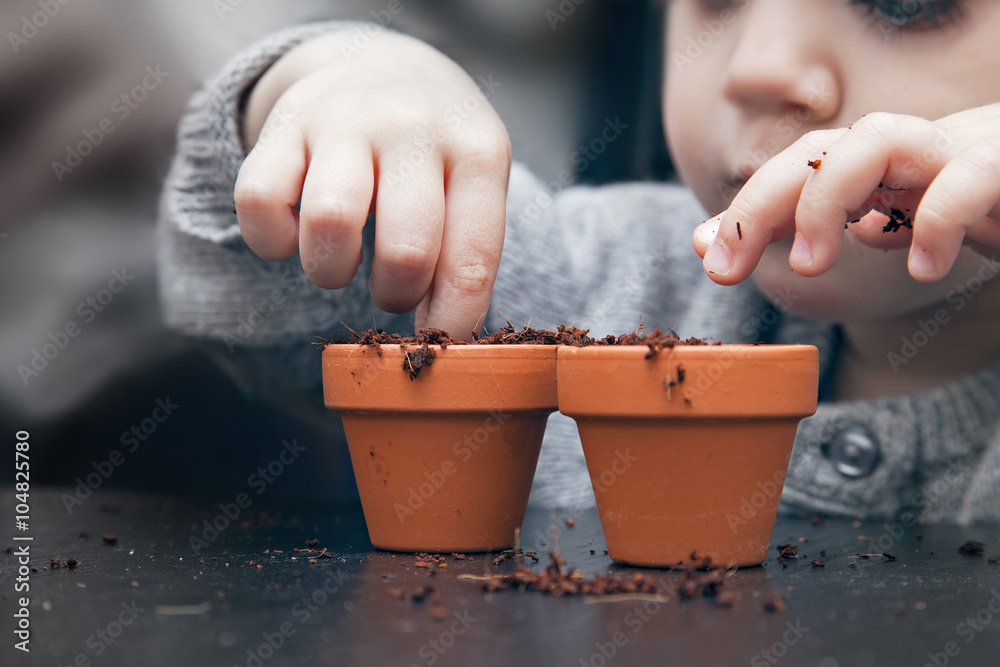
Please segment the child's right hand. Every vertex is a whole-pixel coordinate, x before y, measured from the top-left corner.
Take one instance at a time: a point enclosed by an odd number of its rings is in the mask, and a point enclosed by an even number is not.
[[[249,247],[264,260],[283,260],[298,251],[307,277],[318,286],[335,289],[347,285],[358,271],[362,255],[362,228],[371,210],[377,215],[375,246],[369,287],[375,304],[388,312],[401,313],[417,308],[417,328],[435,326],[465,340],[484,323],[503,245],[506,190],[511,158],[510,144],[504,125],[471,78],[453,62],[420,41],[393,33],[378,33],[363,50],[353,43],[355,32],[328,34],[302,44],[275,63],[256,84],[247,101],[243,135],[250,152],[240,170],[234,193],[240,229]]]

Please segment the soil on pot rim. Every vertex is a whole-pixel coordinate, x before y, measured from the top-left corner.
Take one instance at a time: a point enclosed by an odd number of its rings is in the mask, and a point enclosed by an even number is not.
[[[683,340],[672,331],[663,332],[659,329],[649,330],[642,324],[637,330],[616,336],[610,334],[596,339],[589,336],[589,330],[560,324],[555,331],[533,328],[526,326],[519,330],[509,323],[496,332],[482,336],[476,335],[472,342],[453,339],[444,330],[433,328],[420,329],[416,335],[408,336],[372,329],[357,332],[349,328],[350,335],[340,334],[336,338],[320,341],[320,346],[349,344],[374,346],[377,351],[381,345],[402,345],[406,353],[402,369],[410,374],[411,379],[416,378],[424,367],[433,364],[436,353],[430,346],[438,345],[443,349],[450,345],[564,345],[576,347],[603,346],[632,346],[643,345],[649,348],[646,358],[654,357],[660,350],[685,345],[720,345],[693,336]],[[405,350],[405,346],[416,346],[416,350]]]

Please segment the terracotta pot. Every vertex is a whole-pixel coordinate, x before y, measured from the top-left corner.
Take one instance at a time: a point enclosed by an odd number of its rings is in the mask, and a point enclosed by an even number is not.
[[[609,551],[614,561],[643,566],[671,566],[679,563],[702,564],[707,556],[714,565],[758,565],[766,555],[798,422],[816,411],[818,382],[818,352],[814,346],[717,345],[668,347],[646,360],[647,346],[563,348],[558,349],[558,408],[577,422]]]
[[[413,379],[403,370],[404,350],[399,346],[327,345],[322,353],[325,406],[341,413],[371,543],[381,549],[411,552],[473,552],[510,548],[524,515],[548,415],[556,409],[555,346],[533,345],[431,345],[436,357]],[[410,354],[419,348],[405,345]]]

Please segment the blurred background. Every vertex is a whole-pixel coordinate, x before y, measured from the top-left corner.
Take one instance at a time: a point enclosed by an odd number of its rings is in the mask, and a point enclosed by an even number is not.
[[[169,3],[149,0],[5,0],[0,8],[5,43],[0,48],[0,434],[10,442],[18,429],[31,432],[33,482],[75,485],[90,476],[89,486],[137,488],[174,493],[205,493],[224,498],[246,488],[247,476],[276,457],[283,440],[297,440],[307,461],[275,486],[275,495],[348,500],[356,494],[346,449],[325,437],[323,427],[279,412],[237,387],[196,344],[164,328],[157,300],[154,234],[159,189],[172,155],[175,128],[190,94],[229,58],[258,39],[287,25],[333,18],[370,20],[389,0],[175,0]],[[403,0],[389,27],[422,38],[448,54],[471,73],[503,84],[489,98],[509,127],[515,157],[551,183],[566,169],[577,182],[671,178],[672,170],[660,124],[661,9],[655,0]],[[574,165],[573,155],[616,116],[630,128],[581,171]],[[114,449],[124,454],[120,465],[106,465]]]

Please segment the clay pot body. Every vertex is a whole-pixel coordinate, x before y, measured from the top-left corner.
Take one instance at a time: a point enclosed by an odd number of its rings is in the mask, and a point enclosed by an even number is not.
[[[577,422],[609,552],[614,561],[643,566],[671,566],[679,563],[702,564],[707,556],[714,565],[754,566],[765,559],[798,422],[816,411],[818,382],[818,352],[814,346],[717,345],[668,347],[646,360],[647,346],[559,348],[557,365],[559,409]]]
[[[505,549],[514,546],[515,530],[523,520],[547,418],[556,409],[555,346],[531,345],[431,345],[436,357],[413,380],[403,367],[405,353],[412,354],[418,346],[390,346],[328,345],[322,354],[325,406],[341,413],[371,543],[380,549],[411,552],[467,552]]]

